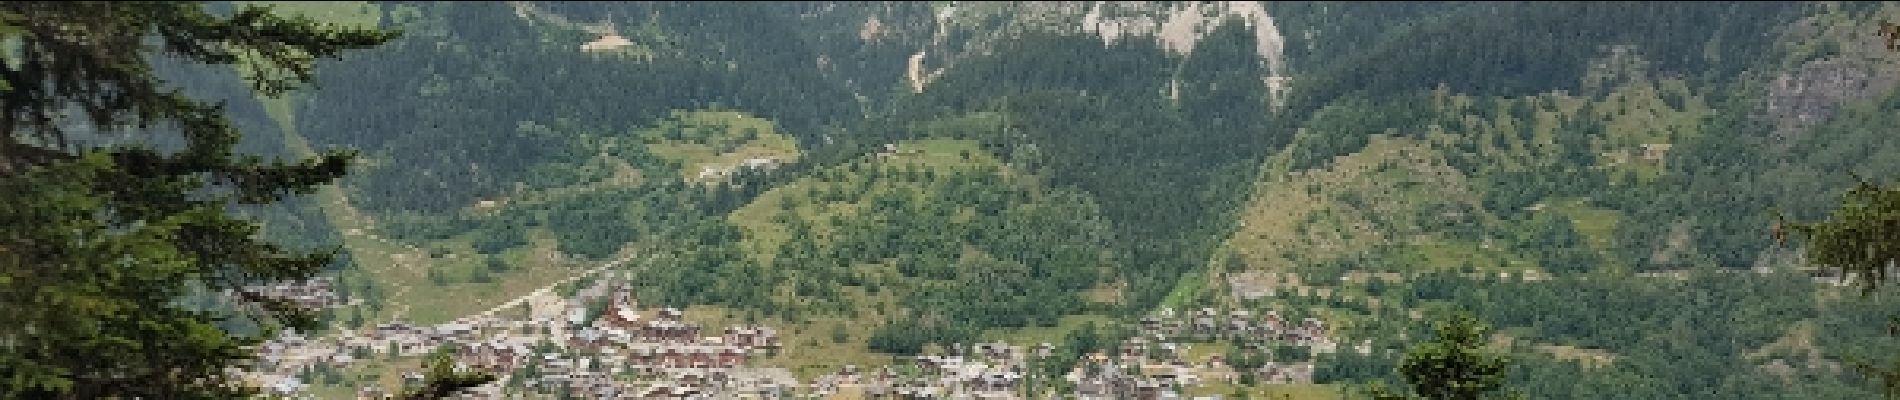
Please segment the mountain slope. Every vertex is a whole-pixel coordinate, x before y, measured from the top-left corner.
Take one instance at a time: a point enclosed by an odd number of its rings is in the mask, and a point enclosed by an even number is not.
[[[1808,219],[1830,204],[1851,171],[1882,178],[1900,172],[1891,136],[1900,58],[1866,35],[1880,18],[1900,18],[1900,6],[1856,3],[1423,3],[925,2],[677,3],[511,2],[507,3],[390,3],[374,10],[410,34],[383,49],[323,66],[324,87],[298,96],[281,122],[291,139],[362,149],[366,161],[324,212],[351,224],[300,230],[337,230],[359,256],[345,286],[369,301],[339,318],[450,320],[610,260],[634,255],[640,301],[686,307],[695,318],[783,326],[800,346],[767,361],[809,376],[836,366],[891,363],[890,355],[940,351],[949,343],[1000,337],[1060,341],[1095,333],[1086,322],[1126,323],[1159,307],[1275,310],[1332,324],[1326,333],[1368,349],[1285,358],[1322,361],[1314,381],[1328,384],[1383,379],[1422,318],[1446,308],[1472,309],[1502,326],[1529,370],[1512,379],[1551,397],[1610,397],[1557,383],[1588,370],[1592,386],[1629,388],[1627,396],[1857,394],[1854,390],[1821,391],[1842,377],[1824,368],[1842,347],[1823,344],[1815,357],[1749,356],[1800,341],[1795,327],[1853,323],[1807,318],[1811,310],[1858,309],[1786,270],[1791,252],[1772,246],[1763,215],[1776,206]],[[1661,374],[1672,356],[1687,360],[1687,372]],[[1753,290],[1760,298],[1711,304]],[[430,297],[433,292],[469,296],[470,302]],[[1238,348],[1220,338],[1199,350]],[[1782,374],[1774,363],[1813,365]],[[1570,364],[1580,353],[1604,365]],[[1771,376],[1786,387],[1759,388]]]

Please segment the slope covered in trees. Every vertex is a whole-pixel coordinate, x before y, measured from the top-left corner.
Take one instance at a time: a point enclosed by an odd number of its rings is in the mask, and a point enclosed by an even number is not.
[[[1888,4],[1751,5],[1741,8],[1591,3],[1517,9],[1518,5],[1466,6],[1389,30],[1372,51],[1341,57],[1297,83],[1292,107],[1305,130],[1267,162],[1241,224],[1211,271],[1297,272],[1304,282],[1332,282],[1395,271],[1406,278],[1369,285],[1332,285],[1335,297],[1268,299],[1269,303],[1336,309],[1374,337],[1398,336],[1382,321],[1405,320],[1396,310],[1472,309],[1520,343],[1513,351],[1527,362],[1512,382],[1541,398],[1621,397],[1856,398],[1871,396],[1857,377],[1832,369],[1866,339],[1815,340],[1818,326],[1862,332],[1881,326],[1878,317],[1857,323],[1819,314],[1865,309],[1879,300],[1838,298],[1839,289],[1808,279],[1788,248],[1775,246],[1769,217],[1776,208],[1811,220],[1851,185],[1850,172],[1879,178],[1894,175],[1888,149],[1895,60],[1868,32],[1897,11]],[[1377,175],[1392,169],[1377,163],[1397,141],[1450,166],[1437,177],[1458,183],[1423,186]],[[1326,379],[1390,380],[1395,354],[1342,355]],[[1563,361],[1579,353],[1609,355],[1605,364]],[[1665,21],[1708,20],[1696,29]],[[1500,35],[1527,41],[1498,47]],[[1465,277],[1418,277],[1421,270]],[[1221,301],[1247,303],[1219,289]],[[1436,163],[1395,163],[1416,169]]]
[[[351,203],[392,247],[413,246],[421,268],[374,264],[348,287],[369,294],[405,285],[498,300],[532,280],[572,272],[562,268],[641,254],[642,301],[703,307],[799,327],[800,336],[839,327],[827,349],[913,353],[1014,328],[1047,327],[1080,315],[1128,317],[1158,305],[1281,304],[1381,341],[1411,332],[1407,311],[1466,307],[1526,344],[1512,351],[1529,356],[1511,383],[1551,397],[1599,398],[1607,393],[1561,385],[1563,376],[1582,374],[1643,399],[1689,393],[1756,395],[1823,393],[1841,377],[1818,366],[1789,372],[1773,365],[1837,361],[1758,355],[1797,341],[1798,327],[1852,322],[1807,320],[1808,310],[1852,306],[1812,301],[1828,293],[1781,274],[1744,278],[1711,271],[1683,284],[1653,281],[1700,268],[1786,267],[1767,234],[1769,205],[1812,218],[1845,186],[1847,170],[1878,178],[1900,172],[1890,134],[1900,68],[1860,33],[1900,10],[1883,4],[1499,3],[1270,3],[1285,38],[1292,88],[1285,107],[1274,107],[1254,28],[1236,17],[1208,27],[1190,53],[1147,38],[1109,40],[1070,26],[1047,4],[983,4],[940,14],[945,4],[467,3],[397,3],[379,6],[385,20],[409,33],[386,47],[322,66],[326,85],[296,102],[294,129],[315,144],[361,148],[367,164],[345,181]],[[1294,271],[1333,295],[1250,300],[1233,298],[1228,277]],[[1427,278],[1365,287],[1332,283],[1364,273],[1429,273],[1553,277],[1539,285]],[[1342,357],[1328,382],[1379,379],[1396,357]],[[1570,364],[1548,348],[1611,353],[1608,367]],[[1641,299],[1648,305],[1601,310],[1565,294]],[[607,51],[581,50],[610,28],[630,44]],[[1697,297],[1741,297],[1728,284],[1760,291],[1762,298],[1720,306]],[[911,56],[924,61],[928,84],[913,86],[904,74]],[[320,224],[273,228],[325,242]],[[1687,372],[1660,374],[1672,360],[1689,360]],[[1790,382],[1788,391],[1760,389],[1767,378]],[[416,291],[367,295],[418,301]],[[1675,316],[1729,316],[1726,322]]]

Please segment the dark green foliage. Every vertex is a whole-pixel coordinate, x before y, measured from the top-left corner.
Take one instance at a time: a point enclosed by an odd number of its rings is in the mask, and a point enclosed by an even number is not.
[[[1420,398],[1435,400],[1474,400],[1482,398],[1501,388],[1505,380],[1505,371],[1509,360],[1484,348],[1489,340],[1490,328],[1468,315],[1458,314],[1436,324],[1435,338],[1431,341],[1418,344],[1407,351],[1399,366],[1399,371],[1412,388],[1412,393]]]
[[[1900,187],[1882,186],[1863,179],[1842,196],[1841,205],[1822,222],[1784,224],[1778,221],[1774,233],[1779,241],[1788,233],[1795,233],[1805,244],[1808,264],[1833,270],[1861,287],[1863,295],[1892,295],[1885,285],[1890,284],[1895,263],[1900,255],[1900,210]],[[1869,332],[1865,325],[1831,321],[1844,330],[1828,333],[1839,342],[1861,345],[1847,348],[1858,350],[1844,355],[1858,373],[1875,382],[1888,399],[1900,398],[1900,358],[1892,358],[1895,352],[1892,337],[1900,334],[1900,318],[1888,314],[1889,323],[1884,334]],[[1859,303],[1884,303],[1877,297],[1871,301],[1848,301],[1844,311],[1867,320],[1878,319]],[[1866,351],[1878,351],[1883,361],[1869,361]]]
[[[976,337],[977,331],[968,325],[945,321],[936,318],[923,320],[908,318],[890,322],[874,331],[867,345],[871,350],[897,354],[919,354],[927,344],[971,343]]]
[[[901,100],[890,121],[917,121],[954,115],[973,110],[997,110],[1007,115],[1000,130],[958,132],[977,139],[1017,166],[1046,177],[1055,186],[1076,188],[1094,198],[1115,233],[1116,250],[1127,255],[1135,279],[1133,304],[1148,304],[1159,299],[1181,273],[1201,267],[1217,236],[1227,231],[1221,217],[1237,207],[1262,156],[1287,139],[1286,131],[1268,125],[1273,119],[1259,75],[1263,68],[1252,54],[1253,38],[1231,21],[1198,45],[1194,56],[1180,61],[1146,41],[1121,41],[1104,48],[1095,38],[1032,34],[1000,44],[994,54],[965,60],[919,97]],[[1179,105],[1156,94],[1155,89],[1168,87],[1171,78],[1179,78],[1184,93]],[[1168,67],[1182,62],[1179,72]]]
[[[806,52],[797,35],[779,31],[791,24],[763,11],[773,5],[686,3],[553,3],[541,7],[640,20],[618,22],[637,27],[654,14],[680,45],[728,51],[681,51],[660,46],[664,54],[645,62],[579,52],[575,46],[589,39],[567,31],[536,28],[519,19],[505,3],[436,3],[424,5],[434,17],[411,25],[441,26],[441,30],[398,41],[363,57],[325,66],[325,73],[356,78],[327,85],[299,108],[299,130],[317,143],[355,145],[386,162],[351,183],[361,206],[375,212],[415,211],[433,215],[464,207],[480,199],[509,194],[518,184],[533,188],[561,186],[562,174],[535,174],[536,166],[576,162],[586,156],[572,140],[579,134],[610,136],[636,129],[671,111],[719,104],[772,118],[809,145],[831,118],[851,118],[857,112],[850,95],[818,75],[809,59],[792,60]],[[553,130],[524,129],[532,123],[545,124]],[[386,99],[378,102],[347,101],[353,98]],[[414,66],[390,70],[391,65]]]
[[[1285,56],[1289,62],[1292,75],[1301,76],[1321,69],[1353,54],[1365,53],[1381,43],[1381,38],[1421,21],[1430,21],[1430,17],[1454,12],[1462,8],[1473,7],[1472,3],[1425,1],[1382,3],[1294,1],[1274,3],[1268,9],[1282,32],[1299,32],[1303,34],[1286,34]],[[1309,37],[1303,32],[1314,32]]]
[[[960,169],[945,173],[895,167],[862,168],[861,180],[835,183],[829,190],[841,191],[833,198],[801,199],[796,201],[818,203],[841,201],[865,205],[851,217],[819,222],[833,225],[833,237],[820,240],[804,219],[786,219],[791,240],[780,247],[770,266],[759,265],[736,246],[742,234],[722,219],[709,219],[674,239],[693,241],[675,251],[671,262],[653,272],[645,297],[672,304],[708,303],[780,310],[783,314],[839,312],[861,307],[843,296],[845,287],[862,287],[866,292],[892,290],[902,307],[956,324],[910,321],[885,325],[874,332],[870,342],[880,350],[911,353],[926,343],[973,338],[975,333],[988,327],[1049,325],[1060,317],[1084,309],[1079,293],[1097,283],[1117,262],[1105,249],[1109,233],[1089,198],[1069,191],[1034,192],[992,170]],[[889,273],[863,273],[848,267],[867,264],[890,265]],[[772,299],[769,294],[789,288],[795,301]]]
[[[1792,322],[1815,314],[1810,297],[1814,288],[1804,275],[1785,273],[1762,275],[1705,270],[1691,272],[1686,280],[1596,275],[1532,283],[1501,284],[1447,277],[1436,284],[1453,290],[1453,305],[1471,311],[1524,340],[1602,350],[1617,356],[1613,364],[1586,374],[1564,373],[1581,367],[1556,361],[1542,361],[1524,365],[1509,385],[1542,398],[1590,398],[1614,393],[1622,398],[1673,398],[1684,393],[1700,393],[1726,398],[1778,398],[1823,390],[1840,377],[1829,374],[1802,374],[1786,384],[1763,387],[1752,382],[1774,378],[1757,367],[1761,361],[1743,357],[1787,334]],[[1629,388],[1606,391],[1575,383],[1579,378],[1603,386]],[[1878,324],[1878,319],[1853,323],[1862,326]]]
[[[1293,159],[1290,167],[1295,170],[1325,167],[1334,157],[1353,153],[1363,149],[1373,134],[1422,135],[1431,124],[1438,123],[1440,119],[1433,111],[1426,93],[1421,91],[1407,94],[1396,94],[1382,97],[1375,101],[1362,96],[1349,97],[1335,101],[1312,115],[1301,127],[1317,134],[1309,136],[1312,140],[1299,143],[1291,148]]]
[[[1249,350],[1238,346],[1231,349],[1224,355],[1226,364],[1237,370],[1251,370],[1259,368],[1264,365],[1268,361],[1268,357],[1256,350]]]
[[[1351,351],[1343,351],[1334,353],[1320,355],[1314,359],[1317,366],[1314,376],[1315,383],[1344,383],[1358,381],[1395,381],[1399,379],[1396,373],[1398,357],[1378,353],[1366,355]]]
[[[508,271],[510,268],[508,263],[493,255],[486,257],[485,268],[492,272],[499,273]]]
[[[871,331],[870,346],[883,352],[914,353],[933,343],[973,340],[985,328],[1050,325],[1061,316],[1093,310],[1077,293],[1109,279],[1133,284],[1125,312],[1148,308],[1184,275],[1203,267],[1256,178],[1255,168],[1303,128],[1311,132],[1289,153],[1294,170],[1323,167],[1334,157],[1361,150],[1373,134],[1420,135],[1437,125],[1458,138],[1434,145],[1477,191],[1482,209],[1458,205],[1417,211],[1429,232],[1463,243],[1487,243],[1562,276],[1614,274],[1563,214],[1530,206],[1571,197],[1623,213],[1609,257],[1640,270],[1708,265],[1749,266],[1769,245],[1761,209],[1786,203],[1797,218],[1816,219],[1843,186],[1816,171],[1892,172],[1892,140],[1863,128],[1893,124],[1890,104],[1853,113],[1804,137],[1771,137],[1747,119],[1759,106],[1731,86],[1740,71],[1774,63],[1766,36],[1791,19],[1789,4],[1589,3],[1347,4],[1275,3],[1297,87],[1287,110],[1270,111],[1252,35],[1232,20],[1215,28],[1190,56],[1175,56],[1145,39],[1103,45],[1098,37],[1027,33],[963,55],[920,95],[904,90],[901,61],[930,39],[930,4],[908,3],[853,7],[817,3],[745,4],[565,2],[538,5],[569,17],[606,17],[657,56],[641,61],[575,52],[591,35],[522,22],[504,3],[425,3],[413,36],[367,58],[326,65],[326,73],[347,76],[299,105],[299,128],[319,144],[360,146],[375,164],[349,183],[358,205],[378,216],[387,235],[410,241],[470,240],[476,251],[493,255],[526,245],[527,231],[545,228],[563,252],[599,260],[635,242],[660,260],[642,271],[642,298],[669,304],[716,304],[788,318],[862,311],[857,294],[894,296],[899,317]],[[1741,354],[1783,334],[1790,316],[1809,315],[1804,286],[1785,276],[1684,283],[1564,280],[1562,285],[1473,283],[1447,273],[1375,289],[1408,306],[1465,305],[1527,340],[1607,349],[1621,357],[1614,368],[1592,369],[1542,356],[1524,357],[1510,384],[1551,398],[1794,397],[1852,398],[1859,391],[1823,391],[1828,374],[1806,372],[1785,381],[1758,372]],[[1591,147],[1607,134],[1602,120],[1569,113],[1555,127],[1556,149],[1505,165],[1479,148],[1532,138],[1529,123],[1512,132],[1459,132],[1455,122],[1467,117],[1524,121],[1555,105],[1522,96],[1579,88],[1583,69],[1609,45],[1624,44],[1652,63],[1651,76],[1690,78],[1690,93],[1724,104],[1716,119],[1681,138],[1656,183],[1610,186]],[[805,161],[770,172],[744,172],[725,185],[689,186],[672,179],[680,170],[624,136],[675,109],[737,108],[779,121],[806,146]],[[970,138],[1008,164],[1007,172],[886,169],[850,161],[882,143],[915,138]],[[793,213],[840,201],[863,206],[817,222],[782,216],[792,239],[776,249],[739,248],[744,233],[725,217],[765,192],[801,177],[833,182],[769,207]],[[641,170],[642,185],[520,203],[493,216],[457,215],[473,202],[597,183],[602,169],[581,170],[598,149]],[[1396,378],[1394,354],[1318,354],[1322,382]],[[1408,248],[1384,247],[1307,267],[1329,273],[1373,265],[1413,268]],[[1115,333],[1077,332],[1043,368],[1059,372],[1081,352],[1112,346]],[[1472,109],[1433,110],[1429,90],[1441,86],[1478,102]],[[1650,261],[1675,232],[1687,237],[1690,249],[1666,264]],[[891,28],[884,39],[863,40],[857,27],[874,13]],[[1296,301],[1373,314],[1336,299]],[[1382,199],[1361,195],[1344,201],[1375,208]],[[1663,102],[1678,109],[1690,99],[1669,92]],[[283,224],[285,236],[324,228]],[[1178,82],[1179,100],[1157,95]],[[491,256],[483,274],[507,267]],[[932,47],[932,68],[948,49]],[[769,265],[751,251],[773,252]]]
[[[1900,261],[1900,224],[1900,188],[1879,185],[1863,180],[1845,194],[1840,207],[1831,214],[1826,221],[1813,223],[1786,224],[1785,229],[1798,234],[1806,241],[1807,257],[1811,264],[1838,270],[1842,275],[1851,276],[1864,287],[1869,288],[1888,283],[1896,261]]]
[[[1896,396],[1896,373],[1900,371],[1900,359],[1893,356],[1900,353],[1900,341],[1895,340],[1895,335],[1900,333],[1896,328],[1893,311],[1900,303],[1900,299],[1890,287],[1875,287],[1860,295],[1830,303],[1820,314],[1815,341],[1827,344],[1825,356],[1841,360],[1855,377],[1847,381],[1851,388],[1865,388],[1891,399]]]
[[[1786,19],[1797,5],[1789,3],[1738,3],[1718,6],[1684,2],[1601,2],[1545,4],[1524,2],[1469,5],[1391,28],[1371,49],[1346,54],[1297,80],[1291,107],[1296,114],[1310,112],[1335,99],[1353,93],[1380,95],[1430,89],[1442,84],[1457,92],[1485,96],[1522,96],[1550,90],[1577,90],[1587,60],[1600,55],[1600,45],[1633,44],[1662,73],[1696,78],[1711,77],[1728,78],[1753,64],[1773,43],[1753,36]],[[1705,51],[1705,45],[1712,45],[1714,51]]]
[[[232,326],[314,328],[313,313],[245,291],[228,302],[211,299],[211,293],[258,283],[308,278],[334,264],[329,252],[297,252],[259,239],[257,223],[228,212],[236,205],[264,205],[307,192],[342,175],[351,155],[338,151],[308,160],[271,161],[235,152],[242,136],[218,106],[169,89],[155,74],[151,55],[179,56],[177,62],[226,66],[241,63],[260,74],[250,81],[254,90],[275,96],[309,81],[313,58],[333,58],[347,50],[372,47],[393,37],[390,32],[336,29],[250,7],[227,15],[212,15],[198,3],[10,2],[0,4],[0,37],[10,43],[8,62],[0,66],[0,217],[0,318],[7,321],[0,333],[0,398],[159,398],[240,397],[254,392],[223,372],[251,357],[249,349],[271,330],[227,331]],[[123,140],[105,140],[96,132],[131,133]]]
[[[456,369],[451,352],[439,351],[430,357],[423,385],[404,391],[400,398],[406,400],[415,400],[448,398],[464,390],[485,385],[498,378],[492,374],[478,371],[464,371]]]
[[[1769,133],[1773,128],[1756,118],[1724,110],[1720,117],[1708,121],[1703,131],[1722,133],[1704,135],[1673,148],[1665,175],[1654,185],[1604,193],[1611,207],[1631,211],[1630,219],[1658,222],[1645,224],[1619,224],[1617,246],[1628,260],[1646,260],[1670,238],[1672,221],[1688,224],[1684,232],[1707,263],[1729,268],[1751,267],[1762,253],[1774,246],[1770,210],[1777,210],[1796,220],[1818,220],[1837,205],[1846,191],[1856,184],[1851,174],[1875,178],[1900,176],[1900,160],[1889,156],[1900,150],[1900,142],[1883,127],[1900,125],[1900,115],[1890,111],[1900,104],[1900,91],[1867,100],[1867,106],[1845,108],[1827,122],[1793,138]]]
[[[1040,361],[1040,372],[1046,376],[1062,376],[1072,370],[1078,361],[1087,354],[1101,352],[1112,352],[1115,344],[1130,336],[1134,333],[1124,327],[1104,327],[1090,321],[1080,328],[1069,331],[1060,343],[1053,343],[1055,347],[1051,356]]]
[[[627,207],[631,193],[618,190],[606,190],[576,195],[551,205],[547,215],[547,226],[557,239],[557,249],[565,253],[595,260],[602,260],[616,252],[625,244],[637,238],[640,233],[636,224],[627,217]]]
[[[497,254],[509,249],[529,245],[525,232],[526,227],[520,226],[501,226],[477,231],[471,243],[475,251],[482,254]]]
[[[1582,272],[1593,270],[1603,262],[1595,251],[1586,245],[1569,218],[1555,212],[1545,211],[1532,214],[1528,221],[1518,225],[1520,229],[1516,243],[1518,247],[1518,253],[1532,256],[1544,270],[1555,273]]]

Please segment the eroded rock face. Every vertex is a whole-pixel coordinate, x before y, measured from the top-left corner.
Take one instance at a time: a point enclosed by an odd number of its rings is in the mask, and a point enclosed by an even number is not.
[[[914,91],[923,91],[934,76],[950,68],[963,56],[986,53],[995,42],[1011,39],[1021,32],[1033,30],[1099,36],[1106,45],[1125,40],[1155,40],[1166,50],[1182,55],[1190,54],[1202,39],[1232,17],[1238,19],[1256,34],[1258,56],[1269,73],[1261,79],[1278,103],[1289,85],[1284,52],[1285,40],[1272,16],[1260,2],[1171,2],[1137,1],[1058,2],[1032,1],[1006,5],[954,3],[939,9],[934,16],[935,26],[932,38],[907,60],[907,78]]]
[[[1793,43],[1825,42],[1835,48],[1834,55],[1806,62],[1781,72],[1768,84],[1763,114],[1776,128],[1774,134],[1783,139],[1797,137],[1825,121],[1841,108],[1855,101],[1867,99],[1887,92],[1900,82],[1900,53],[1886,48],[1884,36],[1865,33],[1875,31],[1877,21],[1873,19],[1842,21],[1815,16],[1804,19],[1791,25],[1783,40]]]
[[[1793,70],[1781,74],[1769,84],[1764,111],[1776,127],[1775,135],[1786,138],[1796,137],[1824,121],[1847,103],[1872,96],[1892,88],[1898,79],[1892,73],[1875,73],[1870,63],[1838,59],[1809,62]]]

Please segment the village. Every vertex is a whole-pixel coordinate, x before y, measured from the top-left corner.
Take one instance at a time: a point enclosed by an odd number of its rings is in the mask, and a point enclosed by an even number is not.
[[[951,344],[938,353],[904,358],[896,365],[865,367],[846,365],[803,382],[787,369],[755,366],[756,360],[776,354],[785,345],[775,328],[748,324],[708,329],[684,320],[682,310],[670,307],[643,308],[635,299],[625,276],[608,274],[573,292],[572,296],[523,302],[518,318],[486,313],[432,326],[392,322],[356,330],[342,330],[316,338],[288,332],[260,346],[257,364],[240,375],[279,398],[311,398],[311,371],[451,351],[457,367],[487,371],[499,378],[466,394],[474,398],[1045,398],[1051,382],[1062,382],[1068,397],[1082,398],[1183,398],[1184,389],[1206,384],[1311,384],[1316,366],[1311,360],[1270,360],[1243,367],[1231,366],[1223,353],[1188,356],[1192,347],[1217,341],[1264,355],[1269,346],[1296,347],[1317,355],[1339,350],[1323,322],[1313,318],[1290,321],[1275,311],[1196,309],[1178,312],[1164,307],[1141,319],[1131,335],[1109,350],[1082,354],[1062,376],[1040,376],[1056,352],[1052,343],[1021,344],[997,343]],[[313,305],[332,305],[340,302],[321,291],[326,282],[263,290]],[[395,389],[367,383],[354,390],[358,399],[392,398]],[[421,370],[402,371],[403,385],[416,385],[424,378]]]

